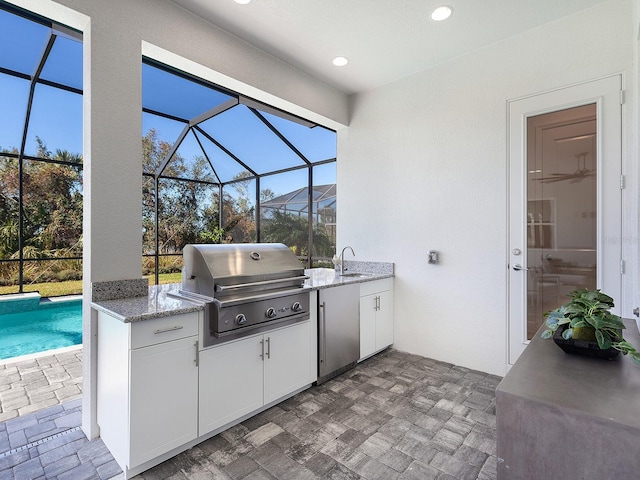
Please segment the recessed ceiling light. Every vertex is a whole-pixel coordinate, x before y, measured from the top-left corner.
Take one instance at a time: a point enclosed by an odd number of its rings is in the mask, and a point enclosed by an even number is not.
[[[453,11],[452,7],[446,5],[442,5],[433,10],[430,17],[433,21],[442,21],[448,19],[452,15]]]
[[[333,58],[333,63],[334,65],[339,67],[347,65],[349,61],[346,57],[340,56]]]
[[[251,2],[251,0],[234,0],[236,3],[241,4],[247,4]]]

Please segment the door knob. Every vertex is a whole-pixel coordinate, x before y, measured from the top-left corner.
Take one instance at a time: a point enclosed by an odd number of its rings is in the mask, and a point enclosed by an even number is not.
[[[519,264],[514,264],[513,267],[514,270],[519,271],[526,271],[529,269],[524,267],[523,267]]]

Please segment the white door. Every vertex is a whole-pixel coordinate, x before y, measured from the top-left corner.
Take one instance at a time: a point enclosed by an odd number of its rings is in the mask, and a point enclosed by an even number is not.
[[[393,292],[388,290],[378,293],[378,309],[376,313],[376,350],[380,350],[393,344],[394,336],[393,309]]]
[[[161,455],[194,439],[198,436],[197,400],[198,396],[198,369],[195,363],[197,337],[195,336],[131,350],[130,379],[130,418],[131,454],[129,467],[134,467]]]
[[[315,380],[309,377],[309,365],[311,361],[311,347],[310,343],[311,335],[311,322],[303,322],[289,327],[274,331],[265,334],[266,350],[267,357],[264,362],[264,403],[267,404],[311,383]]]
[[[199,362],[199,435],[203,435],[263,406],[263,379],[264,349],[263,336],[256,336],[226,343],[200,351]]]
[[[376,318],[377,296],[376,294],[372,294],[360,297],[359,309],[360,313],[360,359],[370,356],[376,352]]]
[[[623,304],[621,282],[622,183],[621,170],[621,76],[611,77],[509,102],[509,249],[508,253],[509,323],[508,364],[513,365],[544,320],[544,313],[565,303],[569,292],[576,289],[598,288],[615,299],[616,307]]]

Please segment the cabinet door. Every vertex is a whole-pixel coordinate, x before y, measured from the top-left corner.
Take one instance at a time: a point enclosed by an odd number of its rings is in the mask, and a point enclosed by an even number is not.
[[[394,338],[393,305],[393,291],[384,291],[377,294],[378,298],[378,310],[376,311],[375,330],[375,350],[377,351],[385,348],[393,344]]]
[[[312,349],[310,343],[311,334],[310,329],[310,322],[306,322],[264,334],[266,352],[264,366],[264,402],[267,404],[311,383],[316,379],[309,379],[309,367]]]
[[[376,312],[375,308],[376,304],[376,295],[367,295],[360,298],[360,357],[361,359],[370,355],[376,351]]]
[[[244,339],[209,348],[200,352],[200,362],[199,375],[200,379],[199,404],[199,435],[203,435],[236,419],[247,413],[259,408],[263,405],[263,361],[261,357],[262,349],[261,341],[264,337],[258,336]]]
[[[195,363],[197,343],[197,337],[188,337],[182,339],[137,349],[130,351],[130,442],[131,448],[129,468],[134,467],[197,438],[197,424],[198,368]]]

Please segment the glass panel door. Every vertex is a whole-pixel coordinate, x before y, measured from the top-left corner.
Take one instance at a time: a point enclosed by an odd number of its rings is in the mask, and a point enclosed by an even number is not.
[[[508,368],[515,363],[544,321],[544,313],[565,302],[567,293],[577,288],[599,288],[617,302],[613,312],[618,315],[630,310],[628,303],[623,297],[622,214],[622,170],[621,77],[618,75],[509,101],[509,244],[508,253]]]
[[[527,268],[527,339],[531,339],[544,320],[544,313],[556,308],[566,302],[568,293],[576,289],[596,289],[597,239],[597,157],[596,104],[591,104],[527,118]]]

